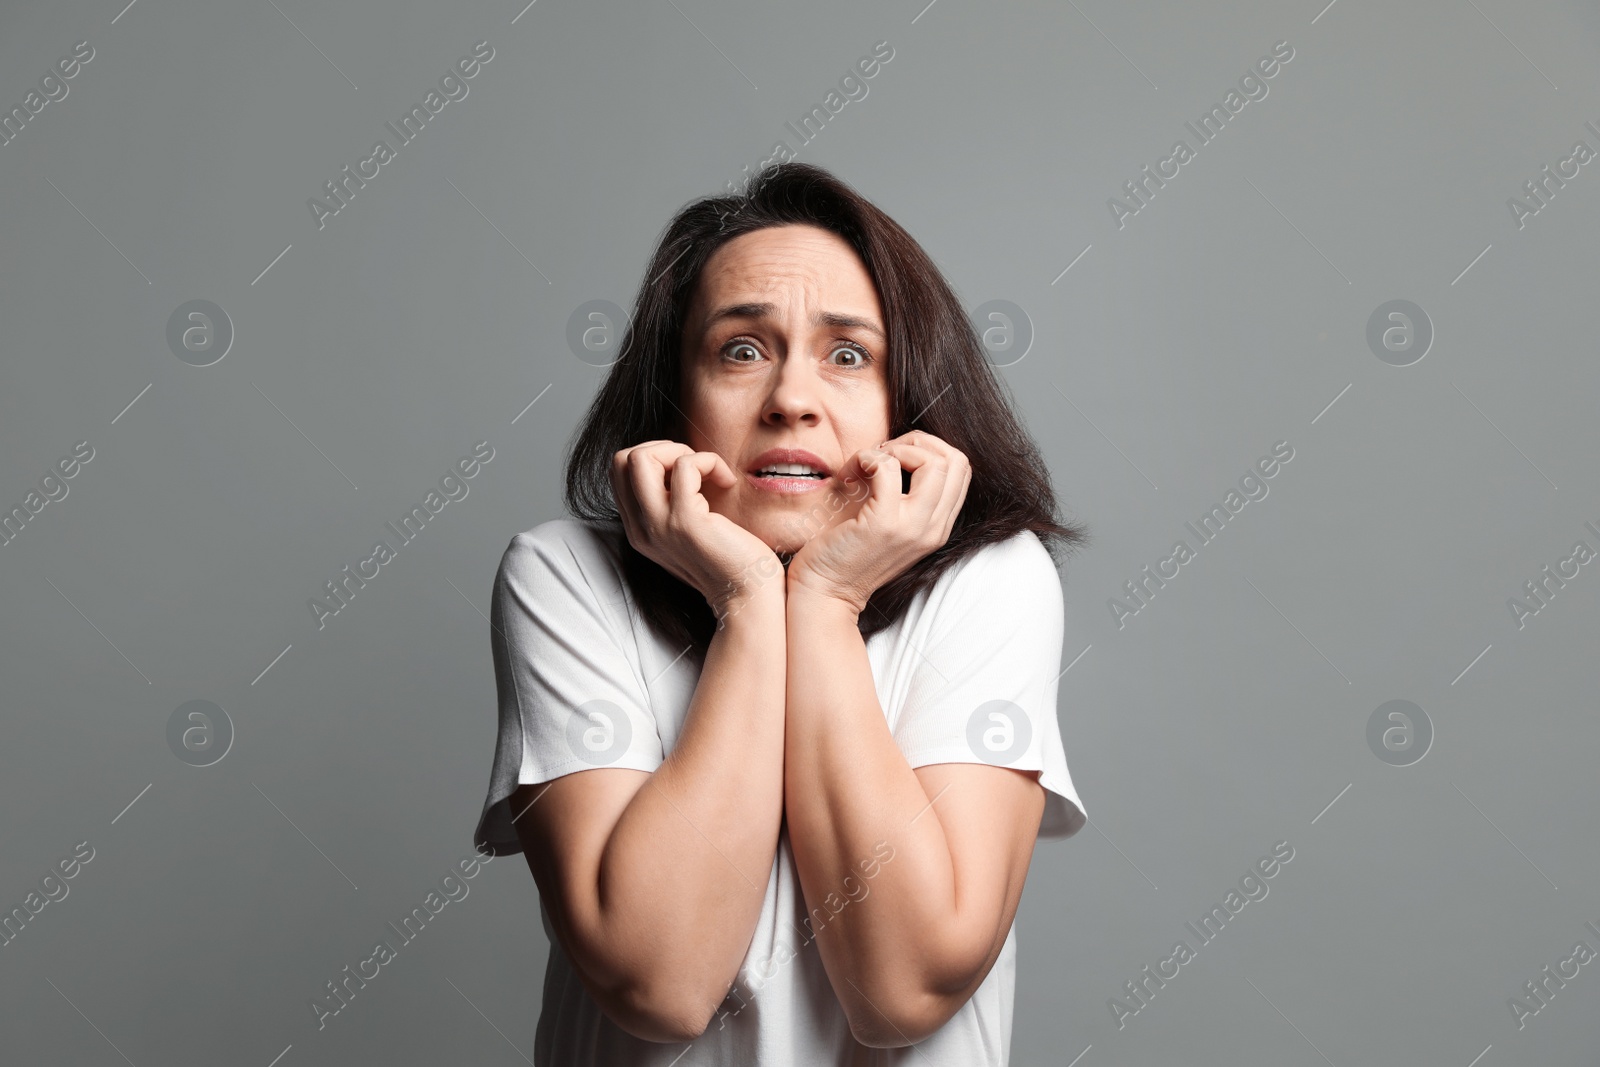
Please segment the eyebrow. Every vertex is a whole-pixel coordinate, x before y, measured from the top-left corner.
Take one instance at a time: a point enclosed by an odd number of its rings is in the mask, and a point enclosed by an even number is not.
[[[705,327],[707,331],[719,322],[731,318],[761,319],[774,317],[778,309],[775,304],[768,302],[751,302],[724,306],[711,313],[706,320]],[[882,340],[887,340],[884,332],[876,323],[864,318],[833,312],[820,312],[812,318],[813,325],[827,326],[835,328],[859,328],[875,334]]]

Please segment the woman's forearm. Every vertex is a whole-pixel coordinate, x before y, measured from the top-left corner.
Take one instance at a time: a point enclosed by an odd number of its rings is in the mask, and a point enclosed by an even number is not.
[[[622,813],[602,854],[598,880],[599,926],[619,952],[638,953],[630,970],[641,977],[640,998],[674,1002],[678,1016],[706,1023],[724,998],[749,947],[770,878],[783,811],[783,742],[785,693],[784,594],[781,584],[765,587],[731,614],[712,640],[677,743]]]
[[[835,990],[859,1034],[886,1033],[914,1026],[929,992],[955,982],[962,954],[954,866],[940,820],[919,780],[894,741],[878,699],[867,651],[853,614],[839,602],[790,589],[787,611],[789,648],[786,726],[786,808],[791,846],[813,921],[824,925],[815,942]],[[863,882],[861,862],[872,858],[881,841],[892,847],[893,861],[876,870],[867,897],[833,914],[834,903]]]

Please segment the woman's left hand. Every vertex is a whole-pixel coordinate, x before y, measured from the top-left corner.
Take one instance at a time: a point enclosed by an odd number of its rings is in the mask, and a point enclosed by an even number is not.
[[[844,602],[859,616],[874,591],[947,542],[966,495],[972,470],[965,454],[925,431],[913,431],[884,443],[883,448],[857,451],[840,475],[859,492],[861,478],[871,491],[855,516],[825,530],[806,543],[789,564],[786,581],[790,590],[800,589]],[[901,493],[902,468],[912,474],[909,492]]]

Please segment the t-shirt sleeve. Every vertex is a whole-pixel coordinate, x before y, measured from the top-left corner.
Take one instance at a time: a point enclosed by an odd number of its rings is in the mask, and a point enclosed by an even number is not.
[[[1087,819],[1068,770],[1057,713],[1057,698],[1064,627],[1064,597],[1055,564],[1038,536],[1026,530],[1011,539],[985,547],[946,574],[950,585],[933,609],[927,648],[917,649],[909,688],[892,734],[910,766],[957,762],[985,763],[1036,772],[1047,796],[1038,836],[1067,838],[1078,831]]]
[[[498,706],[498,733],[489,789],[473,840],[480,850],[499,856],[521,852],[509,799],[518,784],[543,782],[577,771],[608,766],[654,771],[664,759],[661,742],[639,672],[618,637],[628,633],[626,606],[618,576],[594,540],[594,532],[571,519],[553,520],[515,536],[502,557],[492,592],[491,631]]]

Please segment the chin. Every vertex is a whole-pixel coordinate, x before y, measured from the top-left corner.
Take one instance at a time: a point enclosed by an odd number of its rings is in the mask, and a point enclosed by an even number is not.
[[[805,546],[806,539],[783,525],[777,524],[774,529],[758,535],[776,553],[786,566],[790,559]]]
[[[741,523],[746,529],[768,545],[778,556],[786,568],[793,555],[803,548],[810,535],[814,535],[816,531],[806,531],[800,528],[799,523],[793,518],[771,515],[758,518],[749,523]]]

